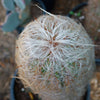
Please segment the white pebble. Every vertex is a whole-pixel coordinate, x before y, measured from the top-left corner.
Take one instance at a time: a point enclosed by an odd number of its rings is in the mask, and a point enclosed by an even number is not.
[[[76,13],[73,15],[77,16],[77,13]]]
[[[24,92],[26,90],[23,88],[21,88],[21,91]]]
[[[100,32],[100,29],[98,29],[97,32]]]
[[[78,18],[81,20],[85,19],[85,16],[82,16]]]

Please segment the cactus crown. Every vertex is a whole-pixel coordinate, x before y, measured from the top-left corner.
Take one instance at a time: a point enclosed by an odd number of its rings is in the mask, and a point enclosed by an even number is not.
[[[22,32],[17,41],[16,48],[16,60],[17,64],[19,67],[18,69],[19,73],[19,77],[23,82],[26,87],[30,87],[33,91],[34,93],[38,93],[44,97],[48,95],[49,97],[50,95],[51,100],[62,100],[60,99],[66,100],[66,98],[72,98],[72,94],[75,98],[75,94],[77,98],[83,95],[85,90],[84,89],[88,83],[93,73],[94,65],[94,52],[93,45],[91,40],[82,26],[78,24],[73,20],[67,17],[68,18],[61,16],[55,16],[45,15],[40,17],[26,26],[25,30]],[[67,99],[70,100],[74,100],[72,99]],[[47,99],[42,99],[45,100]]]

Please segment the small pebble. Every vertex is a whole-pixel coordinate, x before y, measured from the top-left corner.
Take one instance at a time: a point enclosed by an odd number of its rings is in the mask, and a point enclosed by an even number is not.
[[[100,29],[99,29],[96,31],[100,32]]]
[[[86,19],[84,18],[86,17],[82,16],[78,18],[81,20]]]
[[[21,88],[21,91],[24,92],[26,90],[23,88]]]
[[[77,13],[76,13],[73,15],[77,16]]]

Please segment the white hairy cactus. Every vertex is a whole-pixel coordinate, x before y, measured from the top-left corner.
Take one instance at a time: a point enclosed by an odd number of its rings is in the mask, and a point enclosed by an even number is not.
[[[18,67],[18,71],[19,77],[22,81],[25,86],[25,87],[29,87],[33,92],[34,93],[39,94],[39,95],[42,99],[43,100],[80,100],[81,96],[85,93],[85,89],[89,82],[92,76],[94,68],[95,68],[94,55],[94,46],[91,40],[87,34],[84,28],[73,20],[67,17],[54,15],[50,14],[52,15],[45,15],[40,17],[34,21],[27,25],[23,32],[20,35],[16,43],[16,62]]]

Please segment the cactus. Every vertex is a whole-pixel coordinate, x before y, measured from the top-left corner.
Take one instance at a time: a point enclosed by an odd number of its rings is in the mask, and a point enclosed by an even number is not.
[[[5,9],[7,9],[9,11],[14,11],[15,10],[15,6],[13,0],[2,0],[2,3]]]
[[[19,17],[17,12],[13,12],[8,15],[7,16],[6,20],[2,27],[2,30],[6,32],[10,32],[14,30],[20,23]]]
[[[45,15],[40,17],[26,26],[25,30],[21,33],[16,43],[16,53],[15,57],[17,65],[19,77],[22,81],[25,87],[27,88],[27,87],[31,89],[33,93],[38,94],[42,99],[43,100],[80,100],[81,96],[83,96],[85,92],[87,86],[93,74],[95,67],[94,46],[91,40],[87,34],[84,28],[79,24],[78,24],[73,20],[67,17],[61,16],[57,16],[50,14],[52,15]]]

